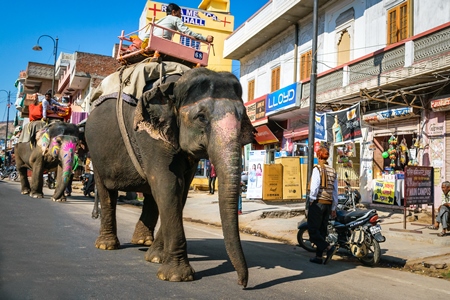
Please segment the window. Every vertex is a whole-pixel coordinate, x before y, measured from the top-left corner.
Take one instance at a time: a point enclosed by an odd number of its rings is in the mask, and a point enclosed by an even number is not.
[[[388,32],[387,33],[388,39],[387,44],[389,45],[398,42],[407,38],[410,36],[410,24],[411,20],[410,11],[410,0],[408,0],[403,3],[389,10],[387,16],[388,16],[387,27]]]
[[[255,81],[256,80],[252,80],[248,82],[248,96],[247,101],[253,100],[254,98]]]
[[[312,50],[302,54],[300,60],[300,80],[304,80],[310,77],[311,71],[312,54]]]
[[[338,60],[337,65],[340,65],[346,63],[350,61],[350,36],[346,29],[345,30],[341,32],[340,38],[337,45],[338,49]]]
[[[278,67],[272,70],[271,85],[271,92],[272,92],[276,91],[280,89],[280,67]]]

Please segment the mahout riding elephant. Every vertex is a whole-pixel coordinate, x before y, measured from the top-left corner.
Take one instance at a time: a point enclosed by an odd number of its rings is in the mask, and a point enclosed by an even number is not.
[[[43,171],[57,168],[57,172],[56,187],[52,199],[54,201],[67,201],[64,192],[69,180],[70,176],[79,133],[78,127],[74,124],[57,121],[49,124],[37,130],[35,134],[31,137],[26,139],[21,138],[15,147],[16,166],[20,176],[22,194],[28,194],[34,198],[43,198]],[[27,176],[27,169],[32,169],[31,186]],[[31,125],[42,124],[41,121],[33,121],[38,123],[28,123]],[[23,135],[29,127],[24,127]]]
[[[203,68],[187,70],[176,82],[165,83],[144,92],[135,105],[116,99],[118,93],[111,95],[112,100],[105,100],[93,109],[86,123],[85,134],[95,172],[98,195],[101,205],[101,221],[100,234],[95,243],[96,248],[111,250],[121,246],[117,236],[116,208],[118,191],[135,191],[144,193],[144,202],[141,215],[136,225],[131,242],[135,244],[151,245],[144,256],[147,261],[162,264],[157,273],[159,279],[171,281],[194,281],[194,271],[188,260],[186,241],[183,225],[182,212],[199,160],[204,158],[209,159],[215,165],[219,183],[219,205],[225,244],[228,255],[238,274],[238,284],[246,286],[248,281],[248,270],[240,241],[238,221],[238,200],[240,184],[242,146],[254,141],[255,130],[248,117],[242,99],[242,88],[236,77],[228,72],[216,72]],[[154,239],[154,230],[160,216],[160,227]],[[117,111],[123,110],[123,124]],[[130,98],[125,93],[122,98]]]

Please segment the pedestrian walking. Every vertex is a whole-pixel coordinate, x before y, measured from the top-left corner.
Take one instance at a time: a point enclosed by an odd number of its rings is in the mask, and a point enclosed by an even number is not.
[[[318,159],[318,164],[313,167],[310,183],[309,205],[308,216],[308,230],[310,237],[310,241],[316,245],[316,256],[310,259],[311,262],[319,264],[327,264],[336,251],[336,247],[331,245],[325,240],[327,233],[327,229],[330,213],[333,219],[336,217],[336,209],[338,202],[338,196],[337,173],[327,162],[329,155],[328,149],[323,147],[318,150],[316,154]],[[323,253],[326,249],[326,257],[323,261]]]
[[[209,194],[212,195],[214,194],[215,190],[216,173],[214,165],[211,162],[207,170],[207,174],[209,186]]]

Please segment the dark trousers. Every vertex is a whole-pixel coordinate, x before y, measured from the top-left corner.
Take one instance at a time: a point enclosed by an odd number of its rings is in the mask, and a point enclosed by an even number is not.
[[[209,190],[211,194],[214,194],[215,190],[215,185],[216,177],[209,177]]]
[[[331,204],[322,204],[315,201],[310,204],[308,212],[308,230],[311,242],[317,246],[316,255],[318,257],[322,257],[324,251],[329,245],[325,239],[327,235],[327,230],[329,218],[331,211]]]

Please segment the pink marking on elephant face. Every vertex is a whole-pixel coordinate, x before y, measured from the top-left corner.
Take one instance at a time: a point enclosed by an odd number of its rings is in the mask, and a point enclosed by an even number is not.
[[[226,142],[230,140],[231,139],[236,139],[238,136],[240,127],[240,123],[237,119],[236,116],[230,113],[227,113],[224,117],[217,121],[213,126],[214,130],[216,134],[216,138],[218,142]]]

